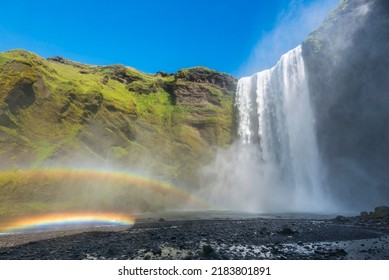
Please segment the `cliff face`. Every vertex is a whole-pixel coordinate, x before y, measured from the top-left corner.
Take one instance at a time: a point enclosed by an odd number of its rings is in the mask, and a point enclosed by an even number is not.
[[[350,0],[341,2],[337,9],[329,15],[323,24],[307,38],[303,45],[303,53],[308,74],[311,96],[316,116],[317,135],[321,154],[324,158],[328,169],[329,185],[333,194],[338,197],[343,206],[352,207],[356,205],[363,205],[371,208],[376,203],[387,203],[389,199],[389,175],[388,171],[389,161],[389,55],[389,2],[385,0]]]
[[[46,60],[34,54],[20,50],[0,53],[0,164],[2,169],[38,168],[44,166],[96,166],[120,168],[144,172],[155,178],[170,181],[190,187],[196,187],[198,167],[206,163],[212,158],[215,146],[228,145],[233,139],[233,96],[237,80],[231,76],[201,67],[180,70],[176,75],[160,72],[155,75],[144,74],[134,69],[120,65],[115,65],[103,67],[81,64],[57,57]],[[0,182],[0,190],[8,181],[3,178]]]

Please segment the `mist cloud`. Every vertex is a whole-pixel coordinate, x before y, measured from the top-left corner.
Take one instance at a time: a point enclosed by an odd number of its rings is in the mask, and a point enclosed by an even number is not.
[[[240,68],[238,76],[248,76],[259,71],[270,68],[276,64],[281,55],[300,44],[306,37],[311,32],[318,27],[325,17],[337,4],[339,0],[315,0],[309,3],[303,0],[292,0],[287,9],[278,15],[278,20],[275,26],[272,30],[265,32],[253,49],[246,62]]]

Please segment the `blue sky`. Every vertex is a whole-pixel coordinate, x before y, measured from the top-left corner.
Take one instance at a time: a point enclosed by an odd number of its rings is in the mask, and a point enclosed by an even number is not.
[[[181,68],[201,65],[237,76],[249,75],[274,65],[282,54],[298,45],[310,31],[314,29],[328,12],[335,6],[338,0],[219,0],[198,0],[194,1],[176,0],[153,1],[147,0],[127,0],[93,1],[81,0],[53,1],[3,0],[0,21],[0,51],[21,48],[34,52],[45,58],[58,55],[77,61],[91,64],[102,65],[119,63],[134,67],[144,72],[153,73],[157,71],[175,72]]]

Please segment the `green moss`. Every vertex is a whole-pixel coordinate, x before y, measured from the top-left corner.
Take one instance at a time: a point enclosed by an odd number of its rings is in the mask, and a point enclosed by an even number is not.
[[[22,135],[20,135],[16,129],[12,129],[7,127],[1,126],[0,127],[0,131],[4,132],[4,133],[8,134],[8,135],[21,140],[27,143],[30,143],[30,140],[26,137]]]
[[[232,111],[233,95],[227,95],[217,86],[205,81],[201,86],[207,88],[218,104],[207,103],[182,105],[175,101],[174,88],[187,85],[188,81],[176,79],[173,75],[164,77],[157,75],[145,74],[135,69],[119,65],[103,67],[91,66],[67,61],[61,62],[43,59],[33,53],[18,50],[0,53],[0,106],[4,102],[12,90],[24,79],[33,83],[35,98],[34,102],[28,106],[19,108],[13,113],[6,112],[16,127],[12,128],[0,126],[2,135],[0,160],[9,162],[9,166],[26,168],[31,167],[37,168],[49,164],[60,165],[64,162],[73,162],[75,157],[95,166],[111,164],[126,169],[147,168],[150,176],[170,181],[183,182],[187,185],[195,186],[198,179],[197,170],[212,159],[215,145],[228,145],[232,137]],[[31,183],[27,177],[13,175],[10,185],[7,180],[11,177],[0,174],[0,215],[13,215],[31,212],[43,212],[52,209],[74,209],[83,205],[89,194],[80,192],[78,198],[71,195],[80,191],[52,179]],[[162,208],[167,199],[161,196],[154,200],[132,193],[133,197],[126,202],[121,199],[119,204],[123,206],[132,201],[137,204],[135,197],[144,202],[142,207],[146,207],[151,200]],[[197,68],[181,70],[189,75],[193,71],[200,71],[202,75],[216,71],[205,68]],[[99,198],[108,207],[113,206]],[[2,183],[8,184],[2,189]],[[107,190],[112,191],[108,185]]]
[[[117,146],[116,147],[112,147],[113,155],[114,159],[120,159],[124,157],[128,156],[128,151],[125,149],[121,147]]]
[[[10,61],[8,58],[1,55],[0,56],[0,65],[4,65],[6,63]]]
[[[51,156],[54,150],[55,150],[55,146],[50,143],[51,142],[45,141],[38,141],[33,144],[33,145],[36,152],[36,160],[33,167],[37,167],[41,166],[44,161]]]

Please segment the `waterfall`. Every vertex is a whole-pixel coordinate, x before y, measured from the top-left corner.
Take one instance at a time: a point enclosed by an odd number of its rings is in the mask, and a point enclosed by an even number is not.
[[[202,186],[198,194],[210,201],[218,209],[224,209],[257,212],[273,212],[304,211],[308,212],[333,211],[326,195],[326,171],[321,161],[316,139],[314,114],[312,110],[303,59],[301,52],[301,45],[281,57],[280,61],[272,68],[238,80],[235,104],[238,110],[238,133],[239,139],[227,149],[219,149],[215,161],[201,170]]]
[[[280,177],[283,186],[269,186],[277,189],[279,193],[269,192],[274,196],[287,196],[292,209],[307,210],[319,209],[323,205],[324,193],[324,184],[323,180],[325,171],[321,162],[316,140],[314,116],[310,102],[309,91],[305,74],[304,63],[301,53],[301,45],[283,55],[275,67],[255,74],[253,76],[240,79],[238,83],[236,98],[236,104],[239,114],[238,134],[240,139],[240,146],[253,145],[258,149],[261,162],[276,169],[277,176]],[[268,186],[259,186],[265,188]]]

